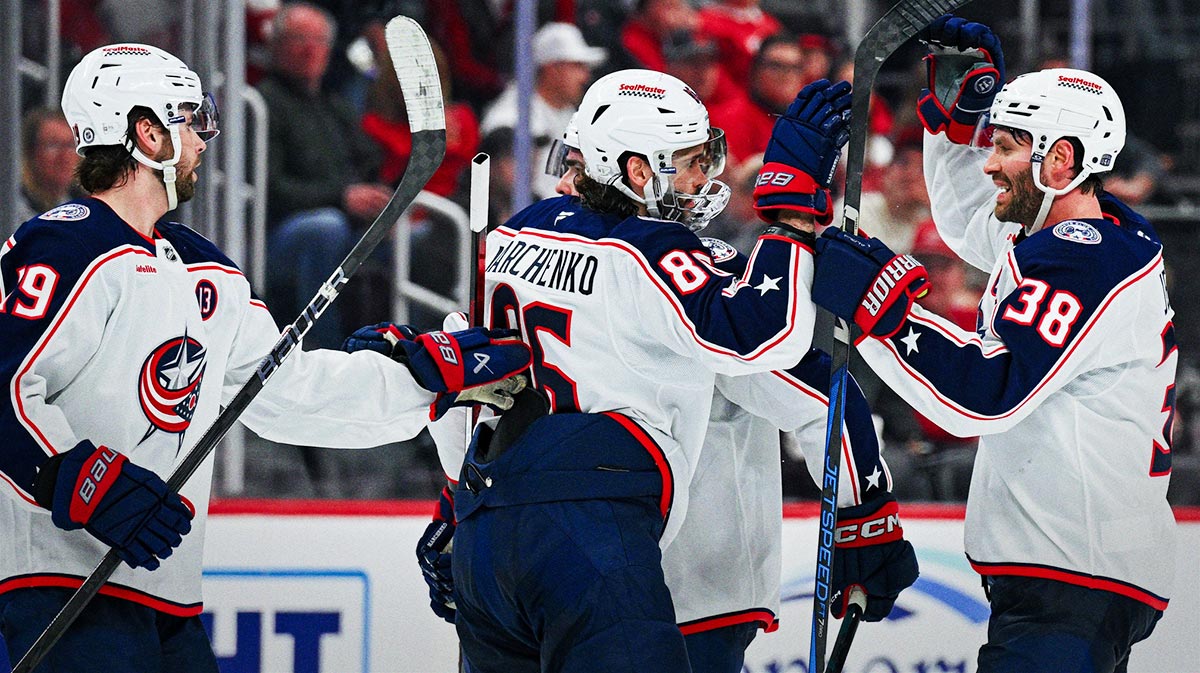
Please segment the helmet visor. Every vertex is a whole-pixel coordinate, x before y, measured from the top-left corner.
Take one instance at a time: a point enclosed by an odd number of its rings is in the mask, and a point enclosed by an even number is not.
[[[711,180],[717,177],[724,171],[727,154],[727,144],[724,131],[718,128],[709,128],[709,140],[697,147],[674,152],[672,156],[672,163],[673,171],[665,171],[676,175],[686,173],[694,168],[698,168],[703,174],[706,179]]]
[[[187,123],[205,143],[210,142],[219,134],[219,114],[215,100],[210,93],[204,93],[198,106],[187,102],[179,107],[186,113],[190,113],[190,118]]]
[[[556,178],[561,178],[573,169],[579,173],[583,173],[583,159],[579,150],[566,144],[562,139],[554,139],[551,144],[545,167],[545,173]]]

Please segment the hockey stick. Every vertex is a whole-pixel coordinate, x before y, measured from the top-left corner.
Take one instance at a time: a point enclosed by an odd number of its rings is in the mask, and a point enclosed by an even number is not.
[[[857,233],[869,116],[869,100],[874,81],[883,62],[901,46],[939,16],[966,4],[970,0],[900,0],[870,28],[855,50],[850,129],[842,229],[849,233]],[[845,388],[847,384],[851,350],[848,326],[839,318],[835,327],[835,340],[843,341],[843,347],[833,347],[819,524],[820,528],[817,551],[809,666],[810,671],[824,671],[838,490],[841,461],[841,442],[845,408]]]
[[[485,310],[484,306],[485,286],[486,240],[488,224],[489,205],[490,155],[480,152],[472,160],[470,179],[469,222],[472,255],[471,259],[468,313],[468,320],[471,327],[485,326]],[[466,416],[464,446],[469,445],[480,412],[479,405],[473,405]],[[458,672],[468,673],[465,655],[460,643]],[[452,539],[443,552],[450,552],[453,544]]]
[[[829,657],[828,665],[824,673],[841,673],[858,627],[866,607],[866,593],[859,586],[853,586],[850,593],[849,604],[840,629]]]
[[[294,322],[286,327],[268,355],[261,362],[255,375],[246,382],[186,455],[167,480],[168,488],[177,492],[210,454],[238,418],[343,288],[362,263],[385,237],[440,165],[445,152],[445,122],[440,81],[435,60],[427,36],[416,21],[399,15],[386,25],[386,41],[402,90],[412,135],[412,151],[407,168],[398,187],[384,209]],[[120,557],[111,549],[64,606],[13,669],[13,673],[31,673],[120,565]]]
[[[469,322],[472,327],[486,327],[485,302],[485,282],[486,244],[489,214],[490,155],[480,152],[472,160],[471,173],[469,223],[472,254],[471,283],[469,291]],[[479,407],[475,405],[469,417],[467,437],[469,441],[474,422],[478,419]]]

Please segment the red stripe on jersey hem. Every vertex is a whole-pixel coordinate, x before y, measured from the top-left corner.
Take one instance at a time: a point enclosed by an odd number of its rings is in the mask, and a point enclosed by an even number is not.
[[[198,615],[203,611],[203,603],[182,604],[155,597],[139,590],[111,583],[107,583],[100,588],[99,594],[136,603],[166,614],[179,617],[190,617]],[[84,582],[83,578],[66,575],[24,575],[6,579],[0,582],[0,594],[15,590],[29,588],[57,588],[78,589]]]
[[[1057,581],[1090,589],[1108,591],[1141,602],[1161,611],[1166,609],[1168,603],[1167,599],[1135,586],[1118,580],[1088,575],[1059,568],[1028,564],[1006,563],[990,563],[978,562],[968,557],[968,561],[976,572],[984,576],[1015,576],[1030,577]]]
[[[779,620],[772,611],[764,608],[756,608],[742,611],[698,619],[677,625],[684,636],[705,632],[740,624],[751,623],[757,623],[765,632],[770,633],[779,629]]]
[[[36,436],[45,449],[49,450],[52,456],[59,453],[26,414],[20,394],[20,381],[30,370],[85,288],[99,269],[105,264],[126,254],[139,254],[154,258],[153,254],[143,248],[125,247],[93,263],[90,269],[77,283],[72,293],[56,315],[53,323],[38,342],[36,349],[28,359],[26,365],[12,379],[11,390],[15,411],[19,416],[23,426]]]
[[[1041,378],[1040,383],[1027,394],[1020,402],[1003,413],[992,415],[984,415],[973,412],[964,407],[930,383],[902,358],[892,342],[884,340],[879,341],[892,355],[896,362],[902,367],[909,377],[926,388],[940,405],[970,420],[989,421],[1006,418],[1016,413],[1045,387],[1064,366],[1093,327],[1099,322],[1100,318],[1120,293],[1124,291],[1163,265],[1161,253],[1141,272],[1113,290],[1095,312],[1089,321],[1072,341],[1070,346],[1058,360],[1054,367]],[[955,340],[952,333],[947,332],[934,322],[927,320],[919,320],[950,340]],[[989,357],[995,353],[980,353],[984,357]]]
[[[603,412],[604,415],[617,422],[631,434],[648,452],[659,470],[662,480],[662,493],[660,503],[660,510],[665,521],[669,518],[673,497],[673,473],[663,451],[648,433],[639,425],[627,416],[614,412]]]

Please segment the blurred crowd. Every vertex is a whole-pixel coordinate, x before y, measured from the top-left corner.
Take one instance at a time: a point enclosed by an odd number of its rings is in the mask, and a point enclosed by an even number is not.
[[[383,36],[384,22],[400,13],[419,19],[433,41],[446,104],[447,157],[425,189],[466,206],[470,159],[481,150],[492,155],[490,218],[496,223],[511,214],[518,93],[513,75],[514,2],[510,0],[313,0],[309,2],[250,0],[247,5],[247,80],[265,97],[269,113],[267,284],[261,290],[280,323],[292,320],[387,202],[407,163],[412,142],[398,85]],[[729,207],[705,232],[748,252],[760,226],[749,197],[774,120],[803,86],[819,78],[851,79],[852,56],[835,25],[789,22],[754,0],[540,0],[537,4],[538,27],[529,46],[535,71],[530,113],[534,198],[553,197],[556,178],[542,173],[552,141],[560,136],[588,85],[599,75],[626,67],[661,69],[689,83],[709,108],[712,122],[728,134],[729,159],[723,179],[734,191]],[[911,58],[893,78],[904,97],[872,96],[861,221],[864,231],[885,241],[896,252],[912,252],[928,266],[935,289],[924,302],[934,310],[972,329],[984,274],[962,263],[941,240],[932,223],[921,165],[922,130],[913,113],[913,102],[924,81],[923,66]],[[856,372],[872,400],[901,499],[958,500],[965,497],[975,441],[951,436],[911,410],[863,369]],[[65,70],[91,49],[115,41],[148,42],[177,53],[181,4],[155,0],[61,0]],[[23,216],[31,217],[78,193],[71,176],[76,158],[69,128],[57,109],[28,109],[21,131]],[[381,486],[385,493],[364,492],[361,484],[342,493],[319,487],[338,477],[337,459],[302,451],[316,495],[432,497],[440,480],[430,446],[410,464],[388,468],[408,471],[402,485]],[[1132,134],[1106,188],[1133,205],[1150,202],[1171,160],[1163,152]],[[433,218],[416,218],[412,225],[413,272],[421,283],[446,294],[456,284],[445,240],[458,234]],[[354,327],[387,318],[388,288],[362,303],[335,304],[309,335],[305,346],[336,347]],[[790,495],[807,495],[798,484],[807,484],[796,450],[784,459],[794,465],[785,488]],[[31,28],[25,39],[26,51],[42,54],[38,29]],[[440,327],[440,315],[415,313],[419,328]],[[27,2],[26,21],[34,26],[43,2]],[[386,245],[376,256],[384,261],[391,252]],[[1038,67],[1054,65],[1054,54]],[[1191,410],[1182,397],[1181,414]],[[1185,437],[1176,447],[1193,446]]]

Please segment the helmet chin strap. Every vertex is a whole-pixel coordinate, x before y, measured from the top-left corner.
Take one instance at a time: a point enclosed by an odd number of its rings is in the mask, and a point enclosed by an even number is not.
[[[176,188],[176,165],[180,159],[181,151],[181,143],[179,130],[177,124],[169,124],[168,129],[171,137],[173,149],[173,158],[162,162],[155,161],[147,156],[134,144],[127,142],[133,145],[130,149],[131,154],[136,161],[151,168],[163,171],[163,181],[168,203],[168,211],[174,210],[178,205],[178,200]]]
[[[1091,172],[1088,168],[1084,167],[1079,174],[1066,186],[1060,189],[1055,189],[1047,186],[1042,182],[1041,173],[1044,157],[1043,155],[1035,153],[1031,158],[1032,171],[1034,184],[1044,195],[1037,215],[1033,223],[1025,228],[1025,235],[1031,235],[1040,230],[1043,226],[1056,196],[1060,196],[1068,193],[1073,190],[1087,178]]]

